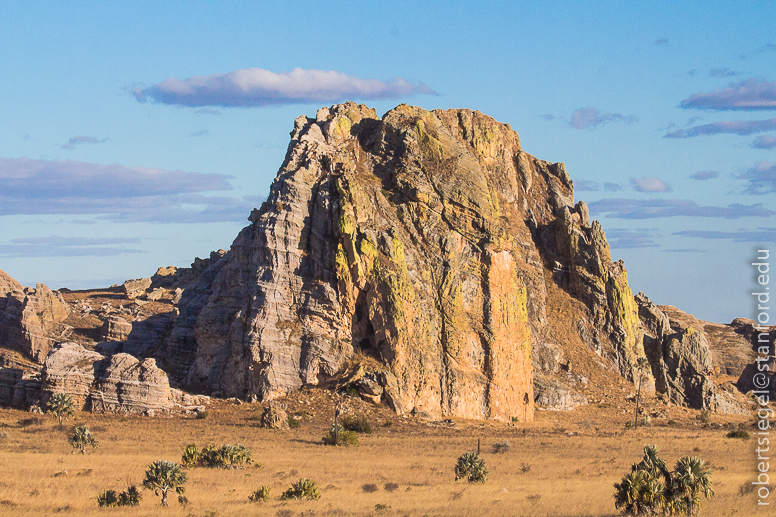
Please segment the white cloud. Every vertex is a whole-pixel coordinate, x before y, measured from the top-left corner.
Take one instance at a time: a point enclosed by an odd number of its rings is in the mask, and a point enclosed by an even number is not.
[[[668,192],[672,191],[671,186],[659,178],[653,177],[641,177],[637,178],[633,178],[630,180],[634,190],[641,192]]]
[[[627,123],[632,123],[638,120],[634,115],[625,115],[618,113],[603,113],[591,106],[587,106],[574,111],[571,118],[570,124],[573,128],[578,129],[593,128],[614,121],[619,121]]]
[[[234,107],[252,107],[283,104],[312,103],[328,103],[359,99],[391,99],[419,94],[437,95],[434,91],[422,84],[414,84],[399,76],[387,82],[374,79],[364,79],[334,71],[295,69],[290,72],[278,73],[258,68],[236,70],[225,74],[192,77],[183,80],[173,77],[144,89],[136,89],[131,91],[140,103],[150,99],[159,103],[195,107],[211,106]]]

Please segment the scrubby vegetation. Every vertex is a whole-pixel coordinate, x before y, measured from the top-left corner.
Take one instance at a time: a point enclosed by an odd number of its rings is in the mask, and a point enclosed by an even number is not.
[[[655,445],[644,446],[644,457],[640,463],[632,465],[631,472],[625,475],[620,483],[615,483],[615,507],[621,510],[627,515],[643,515],[668,514],[691,515],[700,509],[702,496],[709,498],[715,496],[711,486],[711,471],[702,459],[694,457],[684,457],[678,460],[673,472],[669,472],[664,461],[658,456],[659,448]]]
[[[139,505],[141,500],[141,494],[135,485],[126,488],[128,489],[117,494],[115,490],[108,490],[101,493],[97,496],[97,502],[99,507],[122,507],[124,506],[135,507]]]
[[[458,458],[455,468],[455,479],[457,480],[466,478],[471,483],[486,483],[488,472],[484,460],[476,453],[471,451],[465,453]]]
[[[248,499],[253,502],[265,502],[271,500],[271,487],[263,485],[256,490],[251,493]]]
[[[162,460],[153,462],[148,466],[143,483],[143,487],[153,490],[155,495],[162,495],[161,506],[168,506],[168,492],[172,490],[177,493],[179,502],[185,501],[185,484],[188,478],[187,473],[181,470],[181,466],[179,464],[169,461]]]
[[[353,415],[351,416],[347,416],[342,419],[342,425],[345,430],[363,434],[372,434],[372,428],[366,416],[364,415]]]
[[[322,439],[325,445],[357,446],[359,442],[357,433],[353,431],[348,431],[344,429],[342,425],[337,425],[331,427],[328,433]]]
[[[305,478],[301,478],[300,480],[292,484],[289,489],[284,492],[281,497],[283,499],[301,499],[314,500],[320,498],[320,492],[315,482]]]
[[[57,419],[59,424],[61,425],[64,419],[74,415],[75,408],[74,403],[71,397],[64,393],[53,394],[46,405],[46,412],[53,415]]]
[[[197,449],[196,444],[188,444],[184,450],[181,460],[181,464],[188,468],[200,467],[215,468],[241,468],[252,463],[251,453],[249,449],[241,444],[225,444],[220,447],[210,444],[206,445],[201,451]]]
[[[69,440],[73,448],[78,450],[85,455],[87,446],[94,448],[98,447],[98,443],[94,436],[86,425],[81,425],[74,428],[73,433]]]

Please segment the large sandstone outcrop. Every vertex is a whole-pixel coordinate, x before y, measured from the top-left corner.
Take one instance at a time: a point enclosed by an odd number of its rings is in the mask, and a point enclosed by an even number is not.
[[[557,263],[556,282],[586,305],[587,315],[579,324],[583,334],[594,340],[611,368],[631,379],[637,359],[644,356],[637,310],[622,264],[612,262],[601,226],[591,221],[584,203],[574,204],[572,184],[563,164],[550,164],[522,151],[517,134],[507,125],[470,110],[428,111],[402,104],[379,119],[371,108],[348,103],[319,110],[316,118],[298,117],[285,161],[262,208],[250,215],[251,224],[240,233],[228,254],[212,265],[196,285],[187,288],[179,304],[180,316],[165,349],[171,372],[186,386],[220,394],[265,400],[279,397],[305,384],[316,384],[336,374],[356,351],[373,357],[387,366],[378,394],[400,412],[414,410],[462,417],[531,420],[533,411],[532,351],[553,347],[553,328],[546,315],[546,269]]]
[[[87,350],[75,343],[63,343],[47,357],[42,373],[41,401],[44,405],[53,393],[65,393],[71,396],[77,408],[85,410],[115,412],[152,413],[197,405],[202,401],[170,388],[167,374],[157,367],[154,359],[139,360],[129,354],[119,353],[107,357],[97,352]]]
[[[719,389],[711,378],[724,367],[726,372],[744,372],[746,364],[754,360],[750,345],[738,346],[739,354],[725,356],[715,352],[707,336],[707,329],[719,333],[724,326],[701,321],[671,306],[657,306],[642,293],[635,297],[644,331],[644,346],[655,380],[656,391],[666,395],[671,402],[699,409],[708,409],[723,413],[746,413],[749,409],[735,393]],[[728,352],[737,341],[729,336],[725,340],[716,335],[714,341],[717,352],[724,347]],[[732,360],[733,364],[721,366]]]
[[[38,283],[34,289],[24,287],[0,269],[0,346],[20,351],[40,364],[52,348],[64,329],[62,323],[67,317],[67,306],[59,293],[53,292],[44,284]]]

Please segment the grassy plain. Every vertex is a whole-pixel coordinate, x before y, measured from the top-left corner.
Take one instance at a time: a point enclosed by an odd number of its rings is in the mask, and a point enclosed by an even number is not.
[[[289,398],[289,413],[300,415],[301,426],[284,432],[258,428],[258,405],[219,402],[210,407],[207,418],[122,416],[79,413],[62,428],[51,417],[0,408],[0,516],[166,515],[171,517],[262,516],[518,516],[615,516],[612,485],[640,458],[643,444],[657,443],[670,467],[683,455],[696,455],[712,463],[715,498],[704,502],[701,516],[756,516],[755,494],[739,495],[739,487],[751,481],[754,470],[754,441],[725,438],[729,429],[752,420],[745,417],[712,416],[712,424],[704,427],[696,418],[697,413],[673,407],[668,411],[675,424],[656,419],[652,427],[625,430],[627,415],[622,409],[592,405],[567,413],[538,410],[535,422],[514,424],[457,420],[452,428],[425,420],[399,417],[386,410],[352,400],[349,411],[368,415],[375,432],[361,436],[358,448],[322,446],[320,441],[332,420],[332,394],[312,389]],[[242,443],[250,448],[259,467],[236,470],[192,469],[186,486],[187,506],[178,505],[173,495],[169,509],[159,508],[160,498],[145,489],[139,508],[97,508],[96,495],[105,489],[123,490],[129,484],[140,484],[147,464],[160,459],[179,461],[187,443],[204,444]],[[490,473],[486,485],[454,481],[454,465],[459,454],[476,448],[478,438]],[[74,454],[66,439],[74,422],[87,424],[100,442],[99,447],[86,455]],[[316,481],[322,492],[318,501],[280,501],[280,493],[302,476]],[[262,484],[272,486],[272,500],[264,503],[250,503],[248,495]],[[504,453],[493,453],[493,443],[509,440],[512,449]]]

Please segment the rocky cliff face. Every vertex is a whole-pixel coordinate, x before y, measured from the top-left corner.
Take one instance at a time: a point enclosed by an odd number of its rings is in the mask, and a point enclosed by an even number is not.
[[[571,181],[563,165],[539,160],[521,150],[519,137],[511,128],[477,112],[465,110],[433,111],[402,105],[378,119],[373,109],[349,103],[319,110],[317,118],[297,118],[286,159],[261,210],[256,210],[228,253],[193,289],[187,289],[180,304],[181,314],[167,346],[167,357],[177,356],[177,374],[188,386],[232,396],[265,399],[277,398],[305,384],[316,384],[333,376],[353,354],[369,355],[385,365],[384,384],[396,387],[392,403],[399,413],[412,410],[472,418],[531,419],[534,408],[532,352],[552,348],[553,330],[546,313],[548,279],[563,287],[565,295],[582,300],[584,318],[575,323],[615,370],[632,379],[637,358],[644,356],[638,312],[621,263],[613,263],[600,224],[590,222],[585,203],[574,204]]]
[[[67,306],[59,293],[54,293],[46,286],[39,283],[35,289],[25,288],[0,269],[0,347],[15,349],[38,362],[42,362],[62,334],[64,327],[60,324],[68,317]]]
[[[98,307],[74,296],[69,318],[61,296],[41,285],[28,290],[0,272],[0,347],[20,350],[41,364],[52,345],[72,335],[99,352],[62,347],[49,356],[42,376],[44,392],[66,391],[109,409],[169,406],[166,371],[175,386],[213,395],[265,401],[279,398],[305,385],[347,386],[372,402],[389,404],[396,412],[478,418],[531,420],[535,406],[566,410],[593,401],[622,400],[610,387],[641,380],[642,392],[657,392],[673,403],[728,412],[745,411],[736,389],[747,391],[746,374],[754,359],[751,326],[744,319],[725,326],[700,322],[675,308],[654,305],[644,295],[632,296],[623,262],[613,262],[601,224],[590,220],[586,204],[574,201],[573,184],[563,164],[540,160],[523,151],[517,134],[508,126],[472,110],[427,111],[403,104],[381,117],[365,106],[346,102],[296,119],[286,157],[261,209],[255,209],[228,252],[220,250],[186,268],[160,268],[154,278],[127,282]],[[1,383],[7,397],[27,398],[31,383],[14,373]],[[124,384],[155,393],[143,402],[121,394]],[[652,368],[639,369],[639,360],[647,358]],[[72,328],[59,332],[64,317]]]

